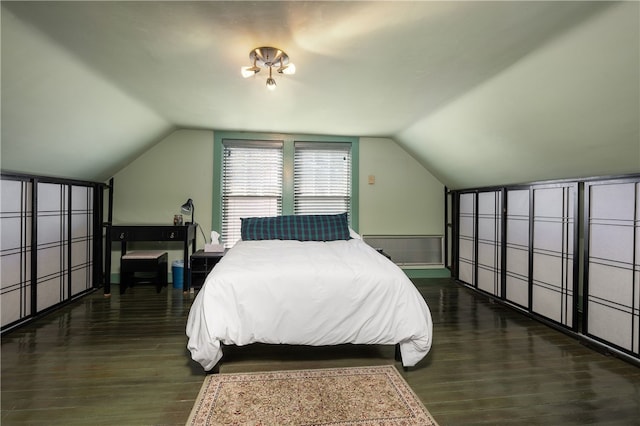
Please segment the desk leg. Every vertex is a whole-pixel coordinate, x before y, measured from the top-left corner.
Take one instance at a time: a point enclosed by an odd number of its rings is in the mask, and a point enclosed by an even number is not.
[[[188,294],[189,290],[189,284],[188,280],[189,274],[189,241],[185,240],[184,250],[183,257],[184,261],[183,266],[184,264],[183,273],[183,292]]]
[[[112,244],[111,240],[107,234],[107,239],[105,245],[105,270],[104,293],[105,296],[110,296],[111,291],[110,290],[111,258],[111,248]]]

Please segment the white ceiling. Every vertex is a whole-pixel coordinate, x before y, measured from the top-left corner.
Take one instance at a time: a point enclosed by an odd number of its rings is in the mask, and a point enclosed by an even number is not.
[[[640,172],[640,7],[636,2],[328,2],[2,2],[2,169],[91,180],[103,180],[176,128],[193,128],[385,137],[392,137],[446,185],[455,188],[523,182],[537,180]],[[287,51],[298,70],[294,76],[277,76],[278,90],[267,92],[264,72],[246,81],[238,74],[252,48],[268,44]]]

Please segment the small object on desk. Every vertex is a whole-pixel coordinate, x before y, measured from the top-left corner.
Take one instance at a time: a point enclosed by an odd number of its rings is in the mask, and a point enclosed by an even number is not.
[[[174,219],[173,224],[176,226],[182,226],[183,224],[183,216],[181,215],[174,215]]]

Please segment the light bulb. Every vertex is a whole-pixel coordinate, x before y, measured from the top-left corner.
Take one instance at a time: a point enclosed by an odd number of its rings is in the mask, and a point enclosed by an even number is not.
[[[241,67],[241,73],[244,78],[247,78],[253,76],[251,75],[255,75],[254,71],[251,70],[251,67],[250,67],[244,66],[246,67]]]
[[[268,90],[273,91],[276,89],[276,81],[271,77],[269,77],[266,82],[266,85]]]
[[[291,75],[295,74],[296,70],[296,68],[294,64],[293,63],[289,63],[282,71],[282,73],[289,75]]]
[[[260,71],[260,68],[255,66],[247,66],[241,67],[241,73],[244,78],[248,78],[255,75],[256,74]]]

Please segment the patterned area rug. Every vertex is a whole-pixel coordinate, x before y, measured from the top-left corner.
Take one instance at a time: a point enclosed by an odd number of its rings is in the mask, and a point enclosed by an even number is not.
[[[393,365],[386,366],[324,369],[232,374],[213,374],[207,376],[186,425],[341,425],[431,425],[438,426],[436,422]]]

